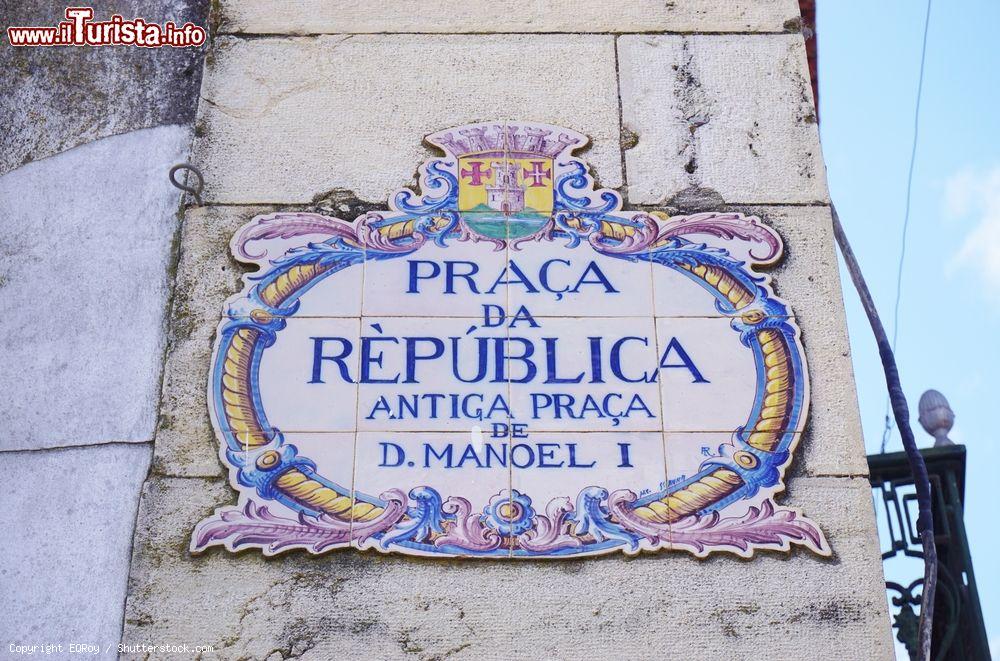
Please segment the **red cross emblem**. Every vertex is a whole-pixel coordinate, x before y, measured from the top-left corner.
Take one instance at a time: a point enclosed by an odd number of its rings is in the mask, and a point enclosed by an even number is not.
[[[532,187],[542,187],[546,178],[551,178],[551,169],[544,169],[545,161],[531,161],[532,169],[528,170],[526,167],[523,171],[525,181],[531,180],[529,184]]]
[[[474,186],[478,186],[482,185],[483,179],[488,178],[492,175],[492,170],[489,168],[483,169],[485,163],[481,161],[470,161],[471,170],[463,169],[461,171],[461,176],[470,179],[470,185]]]

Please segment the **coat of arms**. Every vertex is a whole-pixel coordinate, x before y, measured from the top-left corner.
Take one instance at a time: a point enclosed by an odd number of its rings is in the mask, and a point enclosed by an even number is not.
[[[468,225],[480,234],[496,238],[516,238],[535,234],[551,216],[554,204],[554,158],[578,143],[580,139],[554,127],[499,125],[485,125],[438,133],[429,137],[429,141],[440,146],[458,159],[459,186],[457,207]]]

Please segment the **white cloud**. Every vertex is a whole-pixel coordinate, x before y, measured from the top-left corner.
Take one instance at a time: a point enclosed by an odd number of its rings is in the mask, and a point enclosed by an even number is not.
[[[993,297],[1000,298],[1000,165],[980,171],[967,169],[952,175],[945,183],[945,193],[946,215],[955,218],[971,218],[974,226],[967,234],[961,246],[951,259],[947,271],[971,270],[981,278],[983,289]]]

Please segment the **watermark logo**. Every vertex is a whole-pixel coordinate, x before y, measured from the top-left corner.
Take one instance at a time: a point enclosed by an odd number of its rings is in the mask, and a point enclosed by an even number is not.
[[[168,46],[178,48],[202,46],[207,38],[206,29],[189,21],[179,26],[171,21],[160,24],[137,18],[128,21],[116,13],[108,21],[93,21],[94,11],[92,7],[68,7],[65,11],[66,20],[55,26],[12,26],[7,28],[7,35],[11,46],[106,46],[123,45],[153,48]]]

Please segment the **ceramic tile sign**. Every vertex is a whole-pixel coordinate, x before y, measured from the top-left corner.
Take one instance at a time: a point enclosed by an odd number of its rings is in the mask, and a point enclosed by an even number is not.
[[[588,139],[571,129],[528,122],[465,125],[433,134],[426,139],[445,153],[419,168],[419,192],[400,190],[382,210],[348,221],[305,212],[272,213],[252,219],[231,241],[234,256],[258,269],[245,277],[244,292],[227,301],[215,348],[208,393],[210,413],[239,504],[221,508],[193,530],[192,552],[219,544],[232,551],[253,547],[270,554],[299,547],[315,554],[343,547],[436,557],[555,558],[676,549],[702,556],[718,550],[749,556],[757,549],[786,550],[796,544],[826,555],[830,549],[820,529],[795,509],[774,504],[806,418],[808,383],[798,329],[788,307],[772,294],[769,277],[757,271],[781,260],[781,238],[757,219],[732,212],[677,216],[625,209],[619,192],[596,188],[585,164],[573,155]]]

